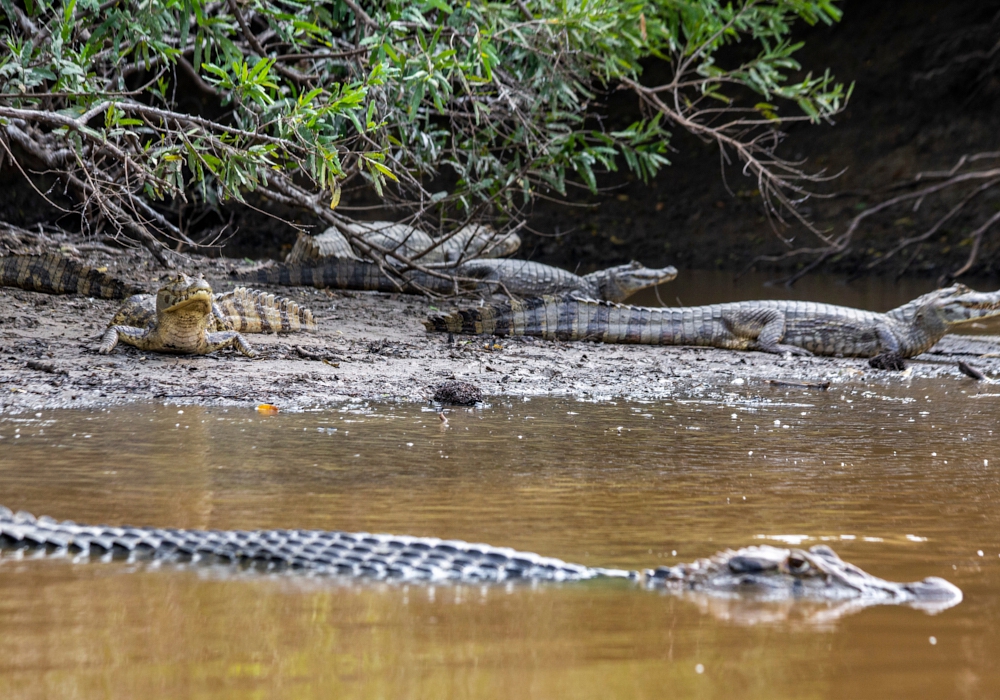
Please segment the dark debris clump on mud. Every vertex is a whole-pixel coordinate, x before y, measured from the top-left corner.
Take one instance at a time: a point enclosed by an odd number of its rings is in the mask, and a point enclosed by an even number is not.
[[[475,385],[466,381],[450,380],[437,386],[433,395],[433,401],[444,404],[463,406],[473,406],[483,401],[483,392]]]

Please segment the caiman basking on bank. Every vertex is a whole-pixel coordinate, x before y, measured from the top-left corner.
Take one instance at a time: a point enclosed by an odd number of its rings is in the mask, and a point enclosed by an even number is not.
[[[241,333],[285,332],[317,329],[312,312],[293,301],[260,291],[242,288],[216,295],[202,275],[194,278],[179,273],[161,286],[156,295],[143,294],[130,297],[112,319],[99,347],[101,354],[110,353],[120,341],[147,351],[177,354],[206,354],[231,346],[249,358],[256,354]]]
[[[89,526],[0,509],[0,546],[2,550],[56,557],[193,562],[270,570],[290,569],[318,575],[371,578],[381,580],[481,583],[518,581],[576,581],[601,578],[634,580],[650,588],[698,592],[723,596],[744,595],[769,600],[795,598],[831,601],[854,599],[873,604],[905,604],[932,610],[944,609],[962,601],[962,591],[942,578],[930,577],[914,583],[897,583],[880,579],[841,559],[824,544],[806,550],[756,546],[727,551],[690,563],[638,572],[585,566],[512,549],[436,538],[308,530],[210,531],[140,527]]]
[[[575,295],[610,301],[621,301],[640,290],[673,280],[677,274],[676,268],[649,269],[636,262],[613,267],[582,276],[546,264],[512,259],[475,259],[453,267],[437,270],[450,277],[439,277],[419,271],[397,272],[370,262],[336,258],[317,265],[282,263],[234,274],[239,282],[259,285],[308,286],[321,288],[391,292],[453,294],[460,291],[476,291],[487,294],[499,292],[521,297],[571,293]]]
[[[312,313],[295,302],[260,291],[242,288],[216,295],[204,278],[179,274],[166,281],[154,296],[142,288],[60,255],[49,254],[37,256],[12,256],[0,258],[0,285],[53,294],[77,294],[108,299],[128,298],[112,319],[99,347],[99,353],[110,353],[120,341],[148,351],[179,354],[205,354],[230,346],[247,356],[256,355],[241,333],[286,332],[317,329]]]
[[[654,308],[631,306],[569,296],[550,296],[485,305],[432,316],[424,323],[428,330],[455,333],[530,336],[561,340],[589,340],[610,343],[701,346],[738,350],[753,350],[782,354],[869,357],[874,368],[901,368],[902,359],[925,352],[951,330],[964,323],[1000,314],[1000,291],[980,293],[958,283],[924,295],[907,304],[884,313],[803,301],[751,301],[678,308]]]
[[[483,258],[507,257],[520,248],[521,240],[516,233],[499,234],[488,226],[471,224],[440,238],[434,238],[414,226],[388,221],[347,223],[344,228],[364,242],[390,252],[386,259],[390,266],[399,260],[391,254],[397,254],[424,264]],[[286,263],[302,263],[315,265],[337,259],[363,259],[337,227],[332,227],[315,237],[301,232],[295,244],[285,260]]]

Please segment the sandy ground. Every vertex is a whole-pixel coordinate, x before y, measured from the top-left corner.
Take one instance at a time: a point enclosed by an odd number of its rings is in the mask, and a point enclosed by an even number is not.
[[[1000,351],[1000,338],[964,339],[949,335],[933,352],[916,358],[904,374],[871,370],[864,359],[804,358],[700,348],[603,345],[589,342],[568,343],[519,338],[454,337],[425,331],[420,320],[429,313],[456,305],[414,296],[292,288],[273,290],[312,308],[320,327],[317,333],[247,336],[261,356],[252,360],[229,351],[206,356],[175,356],[147,353],[122,345],[107,357],[96,353],[97,342],[119,302],[0,288],[0,411],[15,412],[64,407],[88,407],[146,400],[185,403],[248,405],[269,403],[290,411],[353,399],[427,401],[439,383],[453,378],[474,383],[488,396],[568,395],[586,399],[652,399],[707,391],[745,391],[756,384],[770,389],[772,380],[888,385],[924,376],[947,382],[973,382],[956,370],[960,358],[989,373],[1000,372],[1000,360],[976,355]],[[114,258],[91,257],[90,264],[107,265],[111,272],[154,287],[159,273],[137,258],[122,256]],[[238,261],[201,259],[185,264],[185,269],[205,272],[216,292],[233,287],[226,274]]]

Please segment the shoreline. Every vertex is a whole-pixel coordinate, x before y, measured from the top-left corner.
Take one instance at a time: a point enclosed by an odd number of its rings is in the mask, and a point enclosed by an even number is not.
[[[421,319],[464,302],[398,294],[292,288],[267,288],[310,308],[317,318],[318,332],[280,335],[247,334],[260,357],[252,360],[230,351],[201,356],[146,353],[122,345],[109,355],[99,355],[96,348],[103,330],[121,302],[0,288],[0,302],[7,311],[0,324],[0,411],[7,413],[58,408],[89,408],[143,401],[252,407],[265,402],[289,411],[338,404],[351,400],[428,401],[439,383],[454,379],[475,383],[486,397],[567,396],[588,400],[653,400],[708,390],[743,391],[754,384],[774,391],[768,380],[866,386],[897,384],[917,377],[974,384],[957,370],[957,360],[966,359],[988,374],[1000,371],[1000,360],[962,353],[1000,351],[1000,337],[947,336],[932,352],[909,361],[906,373],[871,370],[865,358],[792,357],[697,347],[623,345],[477,336],[455,336],[425,331]],[[237,260],[193,259],[185,270],[205,273],[216,292],[236,286],[226,276]],[[122,257],[100,262],[110,273],[134,279],[141,267]]]
[[[142,401],[252,407],[265,402],[285,411],[339,404],[350,400],[429,401],[437,384],[454,378],[476,384],[486,397],[569,396],[587,400],[652,400],[707,390],[743,392],[752,387],[775,391],[797,387],[768,385],[767,380],[865,386],[895,384],[918,378],[943,378],[974,386],[957,368],[958,359],[971,362],[988,375],[1000,371],[1000,360],[964,353],[1000,351],[1000,337],[948,336],[930,353],[909,361],[904,373],[872,370],[864,358],[795,357],[695,347],[624,345],[455,335],[425,332],[421,321],[427,314],[455,305],[416,296],[362,292],[330,291],[299,287],[270,289],[313,309],[320,330],[286,335],[246,335],[261,357],[252,360],[227,350],[211,355],[164,355],[121,346],[108,356],[96,352],[101,333],[121,302],[0,288],[0,304],[10,312],[0,325],[0,412],[9,413],[58,408],[90,408]]]

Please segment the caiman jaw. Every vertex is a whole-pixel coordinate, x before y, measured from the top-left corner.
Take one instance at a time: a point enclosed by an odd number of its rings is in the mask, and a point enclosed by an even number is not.
[[[206,314],[211,313],[212,301],[212,289],[203,277],[192,278],[181,273],[161,288],[157,295],[157,313],[174,313],[182,310],[193,311]],[[197,305],[198,308],[188,308]]]
[[[942,302],[939,313],[949,326],[955,326],[981,319],[1000,315],[1000,290],[992,292],[978,292],[965,288],[957,295],[947,299]]]
[[[202,305],[205,309],[206,314],[210,310],[212,301],[212,294],[211,289],[205,289],[199,288],[183,299],[164,309],[166,313],[176,312],[195,304]]]
[[[676,278],[678,271],[673,265],[658,269],[650,269],[634,263],[631,269],[627,268],[621,271],[615,270],[614,283],[622,292],[624,298],[643,289],[669,282]]]

